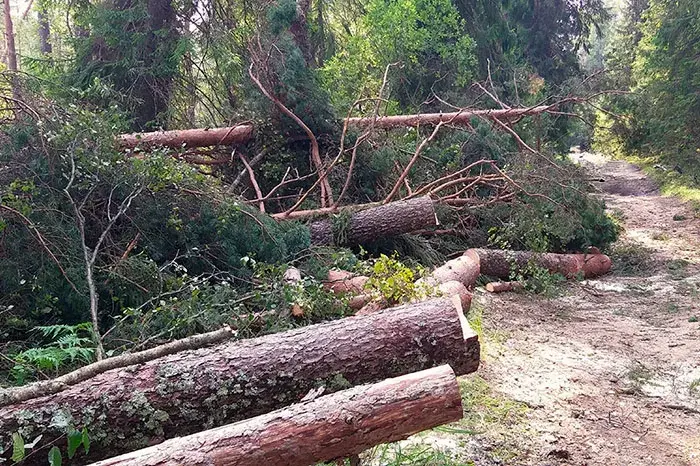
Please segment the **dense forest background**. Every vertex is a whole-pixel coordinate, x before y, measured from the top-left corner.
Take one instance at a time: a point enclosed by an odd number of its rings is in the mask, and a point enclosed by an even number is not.
[[[230,323],[242,338],[351,314],[348,303],[324,290],[320,281],[332,266],[372,274],[371,289],[395,302],[411,299],[413,277],[470,246],[489,246],[557,252],[605,248],[615,240],[618,229],[600,201],[590,196],[586,176],[567,159],[570,147],[593,148],[618,156],[634,157],[656,167],[665,181],[687,188],[700,185],[700,8],[692,0],[634,0],[606,3],[601,0],[328,0],[228,1],[123,0],[89,1],[37,0],[22,3],[5,0],[0,138],[0,384],[8,386],[49,378],[102,357],[143,349]],[[461,171],[476,183],[460,185],[461,192],[435,193],[439,227],[357,246],[343,243],[344,207],[406,198],[438,179]],[[121,147],[114,142],[120,133],[253,124],[255,135],[247,142],[207,148]],[[345,118],[481,109],[503,110],[551,105],[546,111],[505,121],[474,117],[466,124],[385,129],[348,127]],[[306,217],[276,219],[269,215],[317,209],[332,206],[335,245],[312,245]],[[303,281],[289,284],[281,278],[289,263],[302,269]]]

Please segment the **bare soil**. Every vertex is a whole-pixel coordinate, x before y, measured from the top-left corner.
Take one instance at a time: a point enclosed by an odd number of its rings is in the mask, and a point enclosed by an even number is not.
[[[677,198],[661,196],[656,187],[637,167],[622,161],[607,161],[595,154],[576,154],[577,160],[586,165],[609,210],[622,219],[625,230],[613,251],[614,272],[598,279],[566,284],[561,295],[550,299],[525,294],[507,293],[496,295],[477,290],[477,301],[484,308],[485,359],[478,373],[499,396],[528,406],[523,419],[506,432],[497,436],[484,432],[460,443],[474,464],[555,465],[700,465],[700,273],[700,221],[691,207]]]

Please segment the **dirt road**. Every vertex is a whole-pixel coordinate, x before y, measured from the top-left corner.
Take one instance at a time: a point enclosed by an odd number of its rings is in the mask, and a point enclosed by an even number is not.
[[[676,198],[662,196],[638,168],[621,161],[608,162],[590,153],[577,156],[587,166],[597,182],[608,207],[623,223],[626,230],[613,251],[614,272],[597,280],[567,284],[562,295],[551,300],[518,294],[489,295],[480,292],[478,300],[484,308],[486,359],[478,375],[489,385],[492,398],[522,409],[506,431],[495,425],[467,442],[474,464],[573,465],[700,465],[700,256],[700,214]]]

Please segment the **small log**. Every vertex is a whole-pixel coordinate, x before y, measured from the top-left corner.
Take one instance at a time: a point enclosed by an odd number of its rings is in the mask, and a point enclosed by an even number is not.
[[[96,463],[92,466],[199,465],[257,466],[264,465],[305,466],[357,454],[376,445],[401,440],[415,433],[461,419],[463,412],[459,387],[454,373],[448,365],[382,381],[375,384],[356,387],[233,424],[181,438],[172,439],[155,446]]]
[[[485,287],[487,291],[493,293],[497,293],[513,291],[521,291],[525,288],[520,282],[514,281],[508,282],[492,282],[488,283]]]
[[[117,137],[117,142],[120,147],[128,149],[133,149],[139,146],[148,147],[154,147],[161,146],[174,148],[189,147],[205,147],[221,145],[229,145],[237,143],[245,143],[251,138],[253,131],[253,125],[238,125],[238,126],[218,128],[178,130],[142,133],[122,134]]]
[[[311,232],[311,243],[317,245],[325,245],[338,244],[342,245],[363,244],[383,238],[425,229],[437,225],[437,220],[433,201],[427,196],[404,201],[397,201],[359,211],[351,214],[342,238],[334,238],[333,222],[329,219],[325,219],[311,223],[309,227]]]
[[[519,251],[488,249],[474,249],[469,253],[478,255],[480,259],[480,269],[482,274],[500,278],[509,278],[512,268],[524,268],[531,262],[547,269],[552,273],[558,273],[569,279],[573,279],[580,275],[586,278],[596,277],[609,272],[612,264],[610,258],[603,254],[571,254],[537,253],[526,251]]]
[[[368,277],[359,275],[342,270],[329,270],[327,277],[323,284],[325,289],[336,294],[351,293],[357,294],[364,293],[365,289],[365,286],[369,279]]]
[[[464,284],[458,281],[454,280],[438,284],[438,288],[442,295],[446,297],[451,298],[455,296],[459,298],[463,310],[467,310],[470,309],[472,299],[472,295]]]
[[[0,446],[4,452],[0,458],[10,458],[13,432],[21,431],[24,438],[43,437],[33,450],[54,444],[63,449],[68,424],[90,432],[91,446],[88,456],[81,454],[70,463],[76,465],[126,453],[174,437],[187,435],[269,412],[299,401],[312,389],[322,385],[330,392],[405,374],[449,363],[458,375],[474,372],[479,364],[479,343],[477,335],[471,330],[459,306],[444,298],[398,307],[363,317],[352,317],[243,341],[228,342],[207,348],[181,352],[136,365],[104,372],[55,394],[0,407]],[[46,461],[44,453],[26,457],[23,465],[43,465]]]
[[[300,282],[302,278],[301,276],[301,272],[298,268],[289,266],[285,271],[283,275],[283,280],[288,284],[294,284]]]
[[[373,299],[372,295],[368,294],[361,294],[352,297],[349,302],[348,305],[351,309],[355,310],[359,310],[372,301]]]

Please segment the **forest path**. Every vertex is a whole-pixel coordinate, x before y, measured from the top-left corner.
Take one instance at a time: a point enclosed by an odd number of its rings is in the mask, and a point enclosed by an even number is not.
[[[593,153],[574,154],[579,162],[586,165],[610,211],[623,222],[625,230],[613,251],[613,273],[598,279],[568,283],[560,296],[550,299],[511,293],[495,295],[477,292],[476,301],[484,310],[484,361],[477,375],[464,378],[468,388],[482,378],[490,388],[490,398],[500,410],[481,410],[481,416],[500,412],[502,422],[483,422],[484,430],[461,441],[459,449],[477,465],[700,465],[700,275],[700,214],[678,198],[661,196],[652,182],[636,167],[624,161],[608,161]]]

